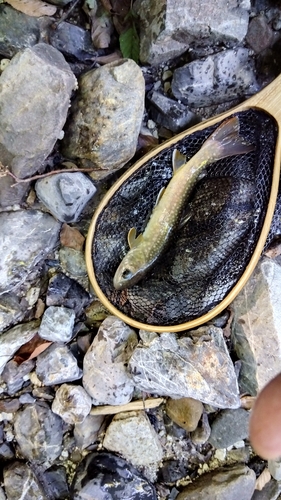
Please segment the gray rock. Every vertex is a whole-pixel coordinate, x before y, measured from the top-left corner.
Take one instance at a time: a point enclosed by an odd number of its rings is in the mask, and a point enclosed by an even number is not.
[[[165,96],[158,92],[153,91],[148,97],[151,104],[151,116],[154,121],[160,125],[176,133],[177,133],[199,122],[201,118],[187,108],[188,107],[176,101]]]
[[[2,464],[4,462],[2,461],[12,460],[14,457],[14,451],[12,447],[12,444],[8,443],[4,443],[0,444],[0,460]]]
[[[38,463],[47,468],[51,465],[56,458],[60,455],[62,448],[62,419],[56,415],[51,411],[46,403],[41,402],[26,406],[22,411],[16,413],[14,426],[15,438],[19,446],[21,454],[28,460]]]
[[[51,215],[42,212],[38,210],[22,210],[15,212],[6,212],[0,213],[0,237],[1,257],[0,280],[0,295],[11,290],[24,282],[30,272],[34,269],[35,265],[44,259],[50,251],[54,249],[58,241],[60,225]]]
[[[126,368],[128,361],[133,351],[137,344],[137,336],[133,329],[128,326],[119,319],[113,316],[109,316],[103,322],[99,329],[98,333],[94,339],[84,358],[84,363],[83,386],[92,398],[93,404],[97,405],[102,404],[108,404],[119,405],[128,403],[132,397],[134,388],[134,384]]]
[[[281,266],[275,261],[264,256],[256,267],[250,279],[232,303],[234,314],[232,329],[232,339],[235,352],[242,363],[239,378],[239,383],[243,392],[255,395],[272,379],[280,372],[281,354],[281,311],[280,307],[281,295]]]
[[[79,316],[91,302],[91,297],[81,285],[74,280],[62,273],[58,273],[51,277],[49,281],[46,299],[46,305],[49,306],[53,305],[58,306],[64,306],[71,309],[75,312],[76,316]]]
[[[141,70],[134,61],[124,59],[87,72],[80,78],[78,95],[72,106],[72,114],[65,131],[65,137],[63,141],[63,153],[70,158],[78,158],[83,166],[93,167],[97,170],[91,174],[92,178],[99,179],[123,166],[135,154],[144,108],[144,80]]]
[[[38,180],[35,186],[37,196],[45,205],[50,211],[54,217],[63,222],[76,222],[85,206],[95,193],[96,189],[93,183],[86,175],[81,172],[75,172],[71,173],[68,172],[62,173]]]
[[[175,70],[172,82],[172,91],[174,96],[186,105],[198,107],[222,103],[255,93],[258,89],[255,74],[255,70],[253,61],[249,56],[249,49],[237,48],[223,51],[205,58],[193,61]]]
[[[140,332],[144,344],[134,350],[129,362],[129,367],[136,387],[140,390],[162,396],[168,396],[175,399],[182,397],[189,397],[220,408],[236,408],[240,406],[238,386],[233,364],[231,360],[223,338],[222,330],[212,326],[200,328],[190,332],[190,337],[183,337],[177,338],[174,333],[164,333],[159,336],[153,333]]]
[[[85,288],[88,288],[88,278],[84,252],[68,247],[61,247],[59,251],[59,258],[61,266],[64,272],[79,283],[79,284]]]
[[[2,487],[0,487],[0,500],[6,500],[6,496]]]
[[[68,384],[62,384],[56,392],[56,395],[52,405],[52,411],[61,417],[65,422],[69,424],[73,424],[82,423],[87,416],[90,412],[92,404],[91,399],[84,389],[80,386],[76,386]]]
[[[24,318],[26,313],[26,307],[21,304],[21,298],[15,293],[7,293],[1,295],[0,321],[0,333],[6,329],[10,326],[17,323],[21,322]]]
[[[3,165],[8,166],[13,173],[21,178],[30,176],[39,169],[43,161],[51,152],[57,139],[62,137],[62,129],[65,123],[71,94],[76,85],[76,79],[61,53],[49,45],[40,43],[31,48],[28,48],[14,56],[0,77],[0,119],[1,123],[0,136],[0,154]],[[6,175],[0,189],[0,205],[6,207],[11,205],[11,200],[15,203],[21,203],[19,196],[21,188],[10,187],[15,181]],[[16,135],[17,140],[13,140]]]
[[[176,500],[205,500],[209,498],[217,500],[236,500],[240,498],[244,500],[251,500],[254,491],[256,478],[254,471],[244,465],[239,464],[228,468],[214,471],[203,475],[197,479],[191,484],[185,487],[181,493],[176,498]]]
[[[36,320],[24,324],[18,325],[12,328],[4,333],[0,336],[0,374],[2,373],[4,368],[6,364],[13,356],[18,349],[23,345],[30,341],[35,335],[38,331],[40,321]]]
[[[58,306],[49,306],[45,311],[43,315],[39,330],[40,337],[46,340],[53,342],[69,342],[73,335],[73,330],[75,318],[75,313],[70,309],[64,307]]]
[[[69,490],[67,482],[66,471],[65,467],[63,466],[54,465],[46,471],[43,476],[44,484],[44,489],[47,494],[49,499],[56,500],[65,500],[70,498],[69,494]]]
[[[235,0],[228,2],[221,0],[211,3],[207,0],[201,0],[199,6],[196,0],[165,1],[145,0],[136,0],[134,7],[141,20],[140,27],[140,59],[143,63],[158,64],[183,53],[190,47],[202,47],[227,42],[228,46],[242,41],[246,35],[248,26],[249,12],[251,5],[249,0],[242,3]]]
[[[45,494],[39,481],[34,473],[30,467],[22,462],[16,461],[9,465],[4,468],[4,484],[7,495],[9,500],[48,500],[48,498]]]
[[[204,412],[202,416],[201,423],[191,434],[190,436],[193,443],[197,445],[201,445],[207,442],[209,438],[211,432],[211,428],[209,422],[207,413]]]
[[[80,62],[91,59],[98,54],[92,43],[90,32],[74,24],[66,22],[60,22],[56,27],[56,29],[50,30],[50,44],[66,56],[71,58],[76,57]]]
[[[251,499],[252,500],[276,500],[278,499],[281,492],[281,485],[280,481],[277,481],[273,479],[266,484],[261,491],[255,490],[255,491]]]
[[[77,423],[74,428],[74,434],[76,446],[82,450],[94,443],[97,438],[105,417],[102,415],[88,415],[82,423]]]
[[[111,451],[120,453],[124,458],[136,466],[147,466],[160,461],[163,456],[163,452],[158,435],[152,426],[145,412],[141,411],[129,412],[125,412],[115,415],[112,421],[108,427],[103,442],[103,446],[107,449]]]
[[[40,24],[38,18],[29,16],[22,13],[5,4],[0,4],[0,54],[6,57],[13,57],[18,51],[28,47],[31,47],[39,42],[40,36]]]
[[[38,377],[43,383],[44,385],[49,386],[56,384],[60,384],[80,379],[83,373],[81,369],[78,367],[76,359],[67,346],[60,346],[56,344],[53,344],[37,357],[36,373]]]
[[[227,410],[223,411],[216,417],[211,426],[211,434],[208,440],[215,448],[227,448],[232,445],[241,440],[248,438],[249,430],[249,419],[250,415],[249,412],[241,408],[234,410]]]
[[[7,391],[9,395],[13,395],[22,388],[25,381],[25,376],[29,374],[33,369],[35,365],[35,360],[29,360],[25,361],[19,365],[13,360],[10,360],[6,365],[2,373],[2,377],[5,382],[7,386]]]
[[[255,53],[259,53],[264,50],[270,47],[276,39],[273,31],[264,15],[260,15],[253,18],[250,22],[247,34],[246,40],[249,45],[255,52]]]
[[[274,479],[278,481],[281,481],[281,459],[277,459],[275,460],[269,460],[268,463],[268,467],[269,471]]]

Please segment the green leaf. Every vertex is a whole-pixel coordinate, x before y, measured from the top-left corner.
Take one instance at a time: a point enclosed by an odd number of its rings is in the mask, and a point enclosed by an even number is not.
[[[136,62],[138,62],[139,58],[139,38],[138,34],[134,25],[130,26],[125,32],[121,34],[119,38],[120,46],[121,51],[124,58],[130,58],[134,60]]]

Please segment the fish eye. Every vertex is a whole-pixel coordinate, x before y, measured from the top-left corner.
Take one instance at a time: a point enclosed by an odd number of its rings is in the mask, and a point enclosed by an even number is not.
[[[128,279],[132,277],[132,273],[129,269],[125,269],[122,273],[122,278],[124,279]]]

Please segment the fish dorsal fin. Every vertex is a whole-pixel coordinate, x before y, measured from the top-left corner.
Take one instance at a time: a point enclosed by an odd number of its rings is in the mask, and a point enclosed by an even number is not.
[[[128,235],[127,238],[130,249],[133,248],[135,248],[142,240],[142,234],[139,234],[137,238],[136,235],[136,228],[134,227],[128,231]]]
[[[172,164],[174,173],[183,165],[186,163],[186,157],[176,149],[173,151],[172,158]]]
[[[162,197],[165,190],[165,187],[162,187],[159,192],[155,203],[155,206],[157,206],[159,202]]]

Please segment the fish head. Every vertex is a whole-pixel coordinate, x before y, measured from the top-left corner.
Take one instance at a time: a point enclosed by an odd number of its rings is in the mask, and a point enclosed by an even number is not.
[[[131,249],[126,255],[123,259],[118,267],[114,276],[113,283],[115,290],[122,290],[130,287],[134,285],[142,278],[145,273],[147,266],[145,255],[140,247],[136,247]]]

